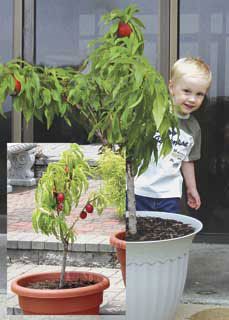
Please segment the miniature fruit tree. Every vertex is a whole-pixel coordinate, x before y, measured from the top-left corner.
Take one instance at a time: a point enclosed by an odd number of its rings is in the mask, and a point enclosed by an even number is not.
[[[75,225],[79,219],[85,219],[87,216],[87,212],[92,212],[95,207],[98,214],[101,214],[104,208],[107,204],[106,195],[98,190],[90,195],[85,205],[82,209],[80,214],[76,216],[74,220],[70,223],[68,218],[71,213],[73,208],[78,206],[81,194],[87,190],[89,186],[88,178],[94,176],[92,168],[90,167],[78,145],[72,144],[70,150],[64,151],[59,161],[48,165],[47,170],[39,181],[35,196],[36,204],[32,219],[33,227],[36,232],[40,231],[46,235],[54,235],[63,245],[63,257],[59,287],[62,288],[64,284],[64,275],[66,266],[66,262],[69,244],[74,242],[75,238]],[[66,171],[66,165],[69,169]]]
[[[62,288],[64,284],[64,277],[66,266],[66,261],[69,248],[69,244],[75,242],[75,227],[78,220],[87,218],[88,214],[92,214],[96,211],[97,214],[101,214],[108,205],[116,206],[118,213],[124,212],[125,198],[125,190],[122,185],[125,174],[125,161],[123,157],[109,150],[105,150],[99,158],[97,167],[94,168],[90,167],[81,150],[77,144],[72,144],[70,150],[64,151],[59,161],[55,163],[50,163],[38,184],[35,195],[36,204],[36,208],[33,213],[32,220],[33,227],[36,232],[40,232],[46,235],[54,235],[63,245],[63,257],[59,287]],[[98,190],[91,192],[85,204],[81,209],[80,214],[70,221],[69,217],[73,208],[78,206],[81,195],[88,190],[89,186],[88,178],[99,178],[103,180]],[[120,182],[121,180],[121,186],[117,187]]]

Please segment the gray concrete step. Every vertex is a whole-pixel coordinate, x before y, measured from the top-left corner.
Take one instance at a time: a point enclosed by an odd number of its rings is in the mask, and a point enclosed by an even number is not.
[[[9,262],[13,263],[22,262],[27,263],[42,264],[59,265],[62,258],[62,253],[63,247],[60,241],[57,241],[55,237],[52,236],[48,237],[43,235],[32,233],[27,233],[9,232],[7,236],[7,250]],[[88,234],[86,235],[78,235],[76,243],[70,245],[69,249],[68,260],[69,265],[76,266],[86,266],[93,267],[97,266],[113,268],[119,266],[116,258],[115,249],[109,245],[109,237],[92,234],[93,235]]]

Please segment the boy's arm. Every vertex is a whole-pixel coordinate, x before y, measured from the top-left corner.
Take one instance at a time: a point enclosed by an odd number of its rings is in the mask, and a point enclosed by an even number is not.
[[[183,174],[186,187],[187,197],[187,202],[190,207],[196,209],[196,210],[200,208],[201,202],[199,194],[197,190],[196,184],[195,173],[194,162],[192,161],[183,161],[181,166],[181,170]]]

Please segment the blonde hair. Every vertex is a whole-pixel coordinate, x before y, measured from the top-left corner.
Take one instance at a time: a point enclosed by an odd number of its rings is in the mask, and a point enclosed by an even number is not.
[[[176,81],[182,77],[185,76],[200,77],[204,79],[208,82],[208,88],[210,87],[212,79],[212,73],[209,66],[201,59],[199,58],[190,57],[186,57],[180,59],[175,62],[171,70],[171,79],[172,81]]]

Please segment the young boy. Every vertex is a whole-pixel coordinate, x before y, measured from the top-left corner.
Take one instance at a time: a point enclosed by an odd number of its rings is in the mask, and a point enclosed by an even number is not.
[[[198,58],[182,58],[175,63],[171,71],[171,78],[169,82],[169,91],[176,109],[175,111],[177,115],[180,132],[178,141],[176,131],[170,133],[172,144],[172,150],[167,156],[160,158],[157,164],[155,164],[153,157],[146,171],[140,176],[135,178],[135,185],[136,207],[137,211],[159,211],[181,213],[180,201],[182,194],[182,189],[183,175],[186,186],[187,194],[187,202],[190,207],[197,210],[201,204],[200,196],[197,190],[195,176],[194,165],[194,161],[200,159],[201,133],[200,127],[197,121],[193,116],[192,113],[200,108],[211,83],[212,75],[209,67],[205,62]]]

